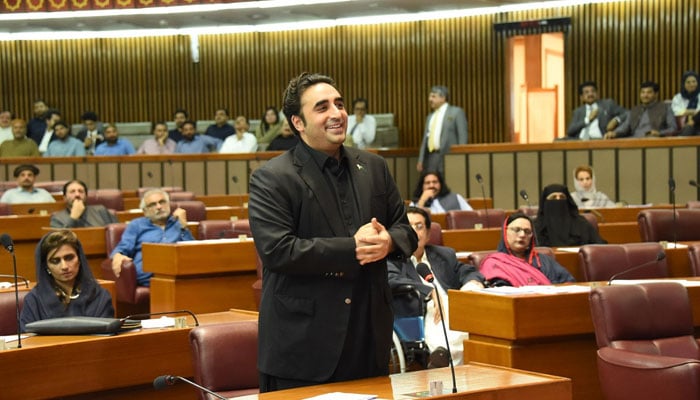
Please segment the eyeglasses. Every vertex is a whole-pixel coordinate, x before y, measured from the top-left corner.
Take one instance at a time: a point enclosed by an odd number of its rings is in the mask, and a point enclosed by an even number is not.
[[[418,223],[414,224],[411,224],[411,226],[414,230],[419,231],[419,230],[423,230],[425,226],[424,225],[423,223]]]
[[[161,201],[149,203],[144,206],[148,209],[152,209],[159,205],[162,207],[168,204],[168,201],[164,199],[159,200]]]
[[[523,233],[527,236],[531,236],[533,233],[534,232],[530,229],[517,227],[509,227],[508,229],[517,235],[521,234],[519,233]]]

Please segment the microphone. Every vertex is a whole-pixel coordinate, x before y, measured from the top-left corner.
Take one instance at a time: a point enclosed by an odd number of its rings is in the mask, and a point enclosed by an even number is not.
[[[528,193],[523,189],[521,189],[519,193],[522,199],[525,200],[528,206],[528,208],[530,208],[532,207],[530,202],[529,199]]]
[[[419,275],[425,280],[433,285],[437,299],[441,320],[443,331],[446,342],[448,357],[452,375],[452,379],[453,383],[452,393],[457,393],[455,371],[449,343],[449,339],[447,334],[444,316],[442,309],[440,297],[441,297],[434,281],[434,276],[431,270],[426,264],[422,262],[416,265],[416,269]],[[477,176],[481,176],[478,173]]]
[[[129,315],[121,319],[121,321],[131,320],[136,319],[145,319],[145,317],[160,315],[164,315],[181,314],[185,313],[189,315],[193,318],[195,322],[195,326],[199,326],[198,320],[196,316],[192,311],[186,310],[177,310],[173,311],[168,311],[148,313],[135,314]]]
[[[694,180],[690,180],[689,183],[692,186],[698,188],[700,188],[700,184],[699,184]]]
[[[666,255],[662,250],[657,254],[655,259],[641,264],[624,270],[620,272],[615,274],[610,278],[608,282],[608,286],[611,286],[612,281],[628,273],[648,266],[656,263],[665,259]]]
[[[29,280],[26,278],[22,276],[17,275],[16,278],[22,280],[26,288],[29,288]],[[15,278],[15,276],[14,275],[6,274],[0,274],[0,278]]]
[[[673,238],[674,248],[677,248],[677,226],[676,207],[675,194],[676,184],[674,178],[670,177],[668,182],[669,188],[670,199],[672,204],[673,220]]]
[[[161,390],[174,385],[178,380],[187,383],[204,392],[219,399],[228,400],[227,398],[183,377],[170,375],[164,375],[154,378],[153,385],[156,390]]]
[[[481,174],[477,172],[475,176],[477,181],[480,184],[482,193],[482,197],[484,200],[483,204],[484,204],[485,217],[486,223],[486,228],[490,228],[488,213],[488,208],[486,203],[485,188],[484,190],[483,178]]]
[[[13,240],[7,233],[3,233],[0,237],[0,242],[5,249],[12,255],[13,263],[13,272],[15,293],[16,311],[17,334],[18,346],[17,348],[21,348],[21,333],[20,310],[19,293],[17,280],[18,280],[16,257],[14,250]]]

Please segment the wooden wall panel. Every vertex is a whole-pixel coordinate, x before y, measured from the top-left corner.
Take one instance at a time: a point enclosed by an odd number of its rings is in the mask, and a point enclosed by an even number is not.
[[[335,77],[348,100],[360,96],[368,97],[372,113],[394,112],[402,146],[418,147],[428,110],[427,95],[432,84],[446,84],[451,90],[452,103],[464,107],[468,117],[471,144],[506,141],[504,38],[494,32],[493,23],[569,16],[573,22],[565,37],[566,77],[565,104],[567,124],[572,109],[579,104],[576,86],[585,79],[597,80],[601,96],[612,97],[628,108],[637,103],[639,82],[650,78],[661,83],[661,98],[671,98],[679,89],[680,74],[688,68],[700,68],[700,54],[693,46],[700,41],[700,32],[696,25],[700,17],[700,4],[694,0],[630,0],[604,4],[593,4],[429,21],[341,27],[283,32],[206,35],[200,36],[200,62],[191,61],[189,36],[0,42],[0,108],[9,108],[25,119],[31,116],[31,100],[42,97],[62,111],[67,122],[75,123],[84,110],[95,109],[104,121],[143,121],[170,120],[174,108],[185,107],[194,119],[212,119],[216,107],[227,106],[233,115],[243,114],[258,120],[267,105],[280,105],[282,93],[289,79],[304,70],[325,72]]]

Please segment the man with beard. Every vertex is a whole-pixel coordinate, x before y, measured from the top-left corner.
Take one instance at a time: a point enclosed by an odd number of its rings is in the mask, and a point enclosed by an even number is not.
[[[52,203],[56,201],[51,194],[44,189],[34,187],[36,177],[39,173],[39,169],[35,165],[24,164],[15,168],[13,175],[16,179],[17,183],[17,187],[6,191],[0,199],[0,202],[13,204],[32,203]]]
[[[187,120],[182,124],[182,139],[177,144],[175,151],[175,153],[181,153],[185,154],[190,153],[202,153],[217,152],[223,141],[214,137],[206,135],[200,135],[196,133],[195,122]]]
[[[86,185],[83,181],[77,180],[71,180],[64,185],[63,190],[63,194],[66,205],[66,209],[53,213],[50,223],[50,226],[54,228],[68,228],[85,227],[104,226],[110,223],[114,223],[118,222],[117,218],[112,214],[102,205],[86,205],[86,201],[88,190]]]
[[[106,127],[104,133],[104,142],[97,146],[95,151],[95,155],[108,155],[112,156],[125,155],[130,155],[135,153],[135,149],[130,141],[125,139],[120,139],[116,126],[111,125]]]
[[[13,140],[7,140],[0,144],[0,158],[17,157],[39,157],[40,155],[37,144],[31,139],[26,136],[27,128],[26,122],[21,119],[14,119],[11,124],[12,128]]]
[[[189,119],[189,115],[187,111],[183,109],[177,109],[173,114],[173,120],[175,124],[175,128],[168,131],[168,137],[177,143],[183,138],[182,132],[183,128],[183,124]]]
[[[141,200],[140,207],[144,213],[144,217],[135,219],[128,224],[119,243],[111,254],[113,272],[118,278],[121,272],[121,267],[124,260],[133,261],[137,271],[137,282],[139,286],[150,286],[150,279],[153,273],[146,273],[143,269],[143,260],[142,247],[143,243],[173,243],[181,241],[195,240],[187,227],[186,211],[181,208],[176,209],[171,216],[169,195],[163,189],[153,189],[146,192]]]

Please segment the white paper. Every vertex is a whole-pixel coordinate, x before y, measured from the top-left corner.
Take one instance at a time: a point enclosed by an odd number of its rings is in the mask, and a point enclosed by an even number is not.
[[[174,327],[175,323],[175,318],[162,316],[161,318],[155,319],[141,320],[141,324],[142,328],[146,329],[150,329],[170,327]]]
[[[581,247],[557,247],[556,250],[558,251],[574,253],[578,253],[580,248]]]
[[[520,287],[504,286],[482,289],[483,292],[501,295],[526,294],[560,294],[573,293],[590,292],[590,286],[584,285],[565,285],[561,286],[539,285],[534,285],[532,286],[522,286]]]
[[[358,394],[338,392],[332,392],[304,399],[305,400],[367,400],[376,399],[378,395]]]

